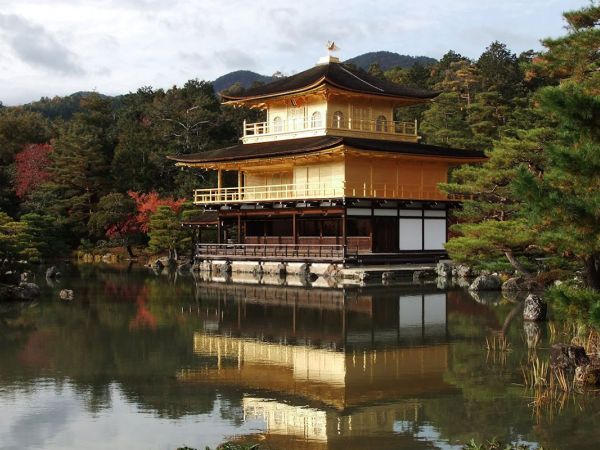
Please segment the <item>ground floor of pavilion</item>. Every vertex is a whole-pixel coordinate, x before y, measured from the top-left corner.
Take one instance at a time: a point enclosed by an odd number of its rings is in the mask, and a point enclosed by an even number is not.
[[[450,202],[410,202],[388,201],[378,202],[357,199],[338,203],[333,202],[241,205],[237,207],[223,206],[209,213],[210,220],[188,222],[195,228],[195,257],[200,260],[217,259],[292,261],[323,261],[373,263],[424,261],[434,261],[446,256],[444,245],[448,238],[448,212],[454,204]]]

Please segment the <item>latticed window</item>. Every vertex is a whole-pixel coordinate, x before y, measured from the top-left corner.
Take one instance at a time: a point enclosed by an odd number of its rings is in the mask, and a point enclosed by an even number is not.
[[[333,128],[344,128],[344,115],[342,111],[335,111],[333,115]]]
[[[385,116],[381,115],[377,117],[376,122],[376,131],[382,132],[386,132],[388,131],[387,120]]]
[[[282,132],[283,130],[283,122],[281,117],[279,116],[277,116],[273,118],[273,131],[277,133],[278,132]]]
[[[311,117],[311,128],[318,128],[322,126],[321,115],[322,114],[318,111],[314,111]]]

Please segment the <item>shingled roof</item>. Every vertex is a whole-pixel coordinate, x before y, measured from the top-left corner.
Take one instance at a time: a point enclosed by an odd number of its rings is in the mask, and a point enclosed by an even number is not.
[[[265,98],[286,94],[299,93],[327,84],[344,90],[377,95],[406,98],[429,99],[436,97],[440,93],[423,89],[404,86],[385,80],[377,78],[365,72],[337,62],[331,62],[319,65],[294,75],[274,81],[264,85],[248,89],[242,95],[230,95],[221,93],[222,99],[228,101]]]
[[[430,145],[396,141],[387,141],[371,139],[353,138],[330,136],[320,136],[297,139],[293,139],[280,141],[245,144],[239,144],[224,148],[192,154],[168,156],[168,159],[181,163],[203,163],[224,162],[303,154],[329,149],[343,144],[356,149],[371,151],[387,152],[406,155],[415,155],[472,159],[485,159],[483,151],[473,150],[464,150]]]

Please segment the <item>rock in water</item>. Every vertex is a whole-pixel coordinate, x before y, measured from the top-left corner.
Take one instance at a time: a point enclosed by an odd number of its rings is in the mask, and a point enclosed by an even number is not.
[[[453,265],[451,262],[447,261],[439,261],[436,266],[435,273],[440,277],[451,277],[452,275],[453,269]]]
[[[463,264],[461,264],[455,267],[454,274],[459,278],[468,278],[472,276],[472,271],[471,267]]]
[[[542,332],[539,324],[531,321],[527,321],[523,323],[523,326],[525,334],[528,348],[536,348],[541,340]]]
[[[589,365],[590,360],[586,353],[584,348],[580,346],[568,345],[559,343],[553,345],[550,349],[550,364],[553,369],[561,369],[571,373],[573,373],[576,367]]]
[[[413,283],[421,283],[423,279],[427,276],[426,272],[422,271],[414,271],[412,275],[412,279]]]
[[[544,302],[542,298],[534,294],[530,294],[526,299],[524,303],[523,318],[527,321],[542,321],[546,319],[547,307],[546,303]]]
[[[73,300],[74,296],[74,294],[72,290],[64,289],[62,289],[59,294],[59,298],[63,300]]]
[[[575,383],[582,385],[591,386],[600,386],[600,366],[591,364],[587,365],[575,367],[575,374],[574,379]]]
[[[502,282],[500,278],[496,275],[481,275],[477,277],[469,287],[469,290],[473,291],[498,290],[502,287]]]

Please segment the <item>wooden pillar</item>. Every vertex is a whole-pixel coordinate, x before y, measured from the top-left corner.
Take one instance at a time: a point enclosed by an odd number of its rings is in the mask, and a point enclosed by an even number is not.
[[[294,212],[292,215],[292,223],[293,241],[294,245],[297,245],[298,242],[297,229],[296,213]]]
[[[217,174],[217,186],[219,194],[222,188],[222,169],[218,169]]]
[[[196,246],[198,242],[197,235],[198,232],[200,228],[200,226],[199,225],[196,229],[192,224],[191,229],[192,229],[191,250],[191,260],[193,263],[196,253]]]
[[[238,169],[238,197],[241,201],[242,196],[243,180],[243,173],[242,171]]]
[[[217,222],[217,243],[220,244],[221,244],[221,219],[219,218]]]

